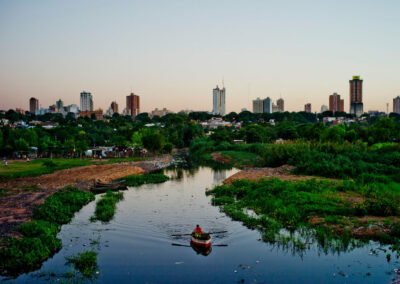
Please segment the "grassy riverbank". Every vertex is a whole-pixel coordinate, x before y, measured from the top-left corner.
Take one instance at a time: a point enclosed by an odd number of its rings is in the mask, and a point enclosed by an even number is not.
[[[61,240],[56,237],[61,228],[61,225],[69,222],[72,218],[75,212],[79,211],[83,206],[94,199],[94,194],[88,192],[84,192],[72,187],[69,187],[64,190],[59,191],[47,198],[44,204],[37,206],[34,212],[34,220],[20,225],[17,230],[22,236],[22,238],[8,237],[3,238],[1,242],[0,257],[0,274],[16,274],[34,269],[40,267],[41,263],[61,248]]]
[[[0,166],[0,178],[11,179],[21,177],[30,177],[37,176],[45,174],[53,173],[54,171],[76,167],[84,166],[92,164],[91,160],[74,159],[70,159],[59,158],[55,159],[41,159],[33,160],[29,162],[23,161],[15,161],[9,162],[7,168],[3,165]]]
[[[223,211],[235,220],[239,220],[251,228],[259,228],[263,234],[263,239],[268,242],[291,241],[299,247],[305,246],[307,241],[298,234],[305,229],[307,237],[317,240],[320,246],[325,247],[331,239],[341,240],[344,244],[344,248],[351,243],[351,239],[357,239],[362,241],[375,240],[396,245],[400,244],[400,212],[399,208],[400,196],[400,184],[391,182],[385,184],[378,182],[363,184],[350,181],[333,181],[319,180],[297,181],[284,181],[274,178],[266,180],[262,179],[258,181],[238,180],[229,185],[218,186],[207,192],[212,198],[214,205],[220,205]],[[289,232],[298,232],[288,237],[287,233],[282,233],[282,228]],[[253,214],[247,210],[252,210]]]

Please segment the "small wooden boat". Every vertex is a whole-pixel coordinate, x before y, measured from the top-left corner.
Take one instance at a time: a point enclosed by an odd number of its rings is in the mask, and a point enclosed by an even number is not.
[[[195,233],[193,231],[191,234],[191,244],[192,244],[199,247],[205,248],[209,248],[211,245],[212,238],[211,238],[210,234],[206,233],[202,233],[202,235],[200,238],[196,237]]]
[[[97,193],[101,193],[105,192],[109,190],[113,191],[122,190],[127,188],[124,182],[125,181],[109,182],[99,182],[99,181],[95,183],[94,187],[92,187],[91,191]]]

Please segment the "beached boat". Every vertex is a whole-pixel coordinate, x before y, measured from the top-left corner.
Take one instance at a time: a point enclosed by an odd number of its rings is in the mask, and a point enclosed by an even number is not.
[[[105,192],[109,190],[113,191],[122,190],[127,188],[124,182],[125,181],[120,181],[116,182],[96,182],[94,186],[91,189],[91,191],[97,193],[101,193]]]
[[[211,246],[211,243],[212,239],[210,235],[211,234],[206,233],[202,233],[202,235],[200,238],[196,237],[194,232],[192,232],[191,235],[191,244],[192,244],[199,247],[207,248]]]

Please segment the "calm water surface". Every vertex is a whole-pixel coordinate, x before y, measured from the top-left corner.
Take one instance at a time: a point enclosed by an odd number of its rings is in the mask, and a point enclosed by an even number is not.
[[[213,171],[209,168],[201,168],[191,171],[166,171],[167,176],[180,177],[162,184],[141,186],[124,192],[124,200],[118,203],[114,219],[105,225],[99,222],[90,223],[89,218],[93,215],[95,202],[90,203],[77,214],[70,224],[63,226],[59,236],[63,242],[62,250],[44,263],[40,270],[21,276],[13,281],[17,283],[46,283],[50,276],[40,277],[42,272],[55,274],[49,280],[56,283],[62,274],[72,269],[65,265],[65,257],[80,252],[91,249],[98,251],[99,272],[95,281],[101,283],[188,283],[278,283],[389,283],[394,276],[393,270],[400,265],[395,259],[388,263],[385,258],[386,254],[378,249],[378,255],[370,254],[370,250],[379,246],[373,244],[356,249],[349,253],[329,254],[320,253],[315,245],[301,255],[260,241],[260,234],[245,227],[239,222],[233,221],[216,207],[210,204],[210,197],[205,196],[205,190],[220,183],[238,170]],[[227,244],[227,247],[213,247],[208,257],[198,253],[189,246],[189,236],[174,238],[170,234],[188,233],[199,223],[206,231],[229,231],[226,233],[214,236],[214,244]],[[172,246],[173,242],[185,246]]]

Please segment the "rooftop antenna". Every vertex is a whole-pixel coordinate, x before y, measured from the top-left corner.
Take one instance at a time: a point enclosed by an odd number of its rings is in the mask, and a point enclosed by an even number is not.
[[[223,88],[225,88],[224,83],[224,76],[222,79],[222,84]]]
[[[389,114],[389,103],[386,103],[387,110],[387,114]]]

